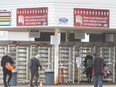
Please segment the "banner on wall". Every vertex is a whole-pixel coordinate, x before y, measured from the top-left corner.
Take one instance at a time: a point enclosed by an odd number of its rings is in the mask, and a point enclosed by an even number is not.
[[[41,8],[18,8],[16,13],[17,15],[17,26],[44,26],[48,25],[48,8],[47,7],[43,7]]]
[[[93,9],[79,8],[74,8],[74,26],[90,27],[101,27],[101,28],[105,27],[109,27],[109,17],[110,13],[109,10],[97,9]]]
[[[10,26],[11,24],[11,12],[9,11],[0,11],[0,26]]]

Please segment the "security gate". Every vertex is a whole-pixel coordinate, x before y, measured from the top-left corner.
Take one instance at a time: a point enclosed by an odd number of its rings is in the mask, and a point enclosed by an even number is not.
[[[95,52],[95,46],[91,44],[85,43],[79,43],[81,44],[77,44],[75,47],[75,54],[76,52],[75,57],[76,58],[78,54],[82,59],[82,63],[80,69],[80,71],[79,70],[76,66],[75,69],[75,81],[78,81],[78,76],[80,77],[80,81],[87,81],[86,74],[84,71],[85,71],[84,62],[86,55],[88,52],[92,52],[91,53]],[[80,73],[78,74],[79,71]],[[81,76],[79,76],[79,75],[80,75]]]
[[[36,54],[39,54],[40,58],[39,59],[42,66],[42,70],[39,71],[40,76],[40,80],[42,80],[44,84],[45,82],[45,73],[46,69],[53,69],[54,62],[53,55],[53,50],[52,46],[49,45],[45,46],[47,45],[41,46],[35,45],[31,45],[31,48],[30,53],[33,58],[34,55],[34,58]]]
[[[110,78],[103,79],[105,80],[115,82],[115,46],[113,45],[109,45],[105,44],[102,46],[97,47],[97,50],[101,57],[103,57],[106,64],[106,65],[111,72],[112,72],[112,76],[108,77]]]
[[[78,53],[80,55],[82,59],[82,63],[80,71],[80,81],[87,81],[85,73],[83,73],[84,68],[83,63],[83,62],[88,51],[93,53],[94,52],[100,53],[98,54],[102,57],[103,57],[106,62],[106,63],[110,70],[113,74],[113,75],[106,79],[103,80],[105,80],[113,82],[115,82],[115,48],[115,44],[113,43],[84,43],[78,42],[72,43],[74,42],[68,43],[64,43],[59,46],[59,82],[62,83],[62,78],[64,78],[64,83],[75,82],[79,81],[78,80],[78,71],[76,65],[76,58]],[[15,62],[15,64],[17,71],[17,81],[20,82],[29,82],[30,76],[30,72],[28,67],[29,59],[36,55],[36,54],[40,54],[40,58],[39,58],[43,67],[43,68],[40,72],[39,70],[40,75],[40,79],[45,83],[45,70],[48,69],[54,69],[54,47],[48,43],[46,44],[40,44],[40,42],[35,42],[37,43],[33,44],[34,42],[25,41],[21,41],[16,44],[9,44],[9,41],[3,41],[1,42],[0,43],[0,57],[2,57],[4,54],[5,53],[9,52],[13,58]],[[2,84],[2,79],[3,79],[2,75],[3,75],[1,71],[0,73],[0,81]],[[65,68],[64,69],[64,74],[62,75],[61,71],[61,67]],[[0,69],[2,72],[2,69],[0,65]],[[0,59],[1,61],[1,58]]]
[[[18,82],[24,82],[28,81],[29,77],[28,74],[29,76],[28,66],[28,62],[29,54],[28,56],[29,52],[29,47],[27,46],[17,46],[17,55],[16,56],[17,60],[16,65],[17,69],[16,67],[18,73],[17,74],[17,78]]]
[[[97,52],[95,53],[99,53],[97,54],[104,58],[104,60],[106,64],[106,65],[110,71],[111,71],[113,75],[108,77],[108,78],[103,79],[106,81],[116,82],[115,81],[115,48],[114,44],[110,43],[93,43],[93,46],[92,43],[84,43],[80,45],[77,45],[75,49],[76,53],[78,53],[81,57],[84,62],[86,55],[88,51],[92,53]],[[87,74],[83,73],[84,68],[83,63],[82,61],[82,67],[81,65],[80,72],[81,72],[80,75],[80,80],[83,81],[87,81],[86,75]],[[76,69],[75,72],[76,70],[75,74],[75,81],[77,81],[78,75],[76,73],[78,73],[77,68],[74,69]]]
[[[23,41],[23,42],[9,44],[9,41],[5,41],[1,43],[0,44],[0,56],[1,58],[5,53],[10,53],[15,63],[15,65],[17,72],[17,79],[18,83],[25,83],[29,82],[30,78],[30,71],[28,65],[29,67],[29,59],[36,56],[36,54],[40,54],[40,58],[39,58],[41,62],[42,66],[42,70],[38,72],[40,73],[40,78],[45,84],[45,70],[48,69],[53,69],[54,62],[53,57],[53,47],[50,45],[38,45],[38,42],[37,45],[33,45],[32,43],[34,42]],[[2,84],[3,82],[3,77],[2,68],[0,65],[0,71],[1,69],[0,76],[0,80]],[[1,60],[1,59],[0,57],[0,62]]]
[[[74,61],[72,55],[73,57],[73,46],[67,46],[69,45],[63,46],[62,45],[58,48],[60,48],[59,51],[60,52],[59,55],[59,82],[62,83],[62,79],[64,78],[64,83],[66,83],[70,81],[73,81],[73,78],[74,74],[73,76],[74,72],[73,74],[74,70],[73,71],[74,64],[73,63]],[[64,73],[61,73],[61,67],[65,68],[64,69],[64,72],[63,70]],[[63,75],[62,76],[62,74],[63,74]]]

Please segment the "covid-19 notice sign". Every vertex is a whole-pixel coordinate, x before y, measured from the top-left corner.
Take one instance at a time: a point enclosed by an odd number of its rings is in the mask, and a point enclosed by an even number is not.
[[[99,27],[104,28],[105,27],[109,27],[109,17],[110,13],[109,10],[99,9],[92,9],[78,8],[74,8],[74,26],[90,27]]]
[[[18,8],[16,13],[17,15],[17,26],[44,26],[48,25],[48,8],[46,7],[41,7],[43,8],[40,7],[38,8]]]

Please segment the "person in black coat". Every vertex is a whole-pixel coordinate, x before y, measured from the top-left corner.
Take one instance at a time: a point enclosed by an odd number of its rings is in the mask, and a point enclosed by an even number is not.
[[[30,60],[30,65],[29,66],[31,74],[30,85],[32,87],[34,87],[33,82],[34,76],[35,78],[35,85],[38,86],[37,81],[38,83],[39,73],[38,72],[39,68],[38,70],[39,66],[41,70],[42,69],[42,65],[41,67],[40,62],[38,58],[39,58],[39,55],[37,55]]]
[[[89,51],[87,54],[84,62],[85,66],[86,75],[88,82],[91,82],[92,76],[92,67],[93,61],[93,57]]]
[[[7,87],[11,85],[9,83],[12,77],[12,71],[5,68],[5,65],[8,63],[12,64],[13,66],[14,62],[12,58],[9,54],[5,54],[2,58],[1,61],[1,65],[3,68],[3,78],[4,86]],[[7,75],[9,76],[8,81],[6,81]]]

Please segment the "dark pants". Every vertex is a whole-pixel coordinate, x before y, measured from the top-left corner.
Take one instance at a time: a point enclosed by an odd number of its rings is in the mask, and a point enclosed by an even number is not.
[[[88,67],[86,70],[86,74],[88,82],[91,82],[92,76],[92,67]]]
[[[33,83],[33,79],[35,82],[36,87],[38,84],[37,84],[39,76],[38,71],[35,71],[31,70],[31,75],[30,84],[32,87]],[[35,79],[34,80],[34,78],[35,78]]]
[[[8,70],[5,68],[3,68],[3,78],[4,86],[6,86],[7,87],[7,86],[9,83],[12,77],[12,71]],[[8,80],[6,79],[8,74],[9,77]]]

